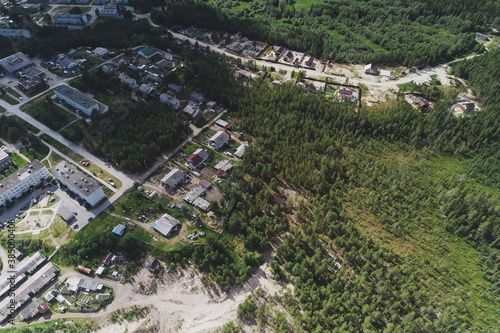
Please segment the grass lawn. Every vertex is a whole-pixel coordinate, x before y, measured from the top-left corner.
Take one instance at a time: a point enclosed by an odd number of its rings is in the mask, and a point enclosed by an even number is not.
[[[23,167],[24,165],[28,164],[28,162],[16,153],[12,152],[10,155],[10,156],[12,160],[16,165],[19,168]]]
[[[32,161],[36,159],[38,160],[42,160],[46,157],[50,150],[45,144],[41,144],[40,147],[34,148],[28,148],[30,149],[22,148],[20,151],[22,154]]]
[[[78,163],[83,159],[85,159],[80,155],[75,153],[67,147],[62,144],[58,141],[54,139],[46,134],[42,134],[41,136],[40,134],[40,138],[59,151],[63,154],[67,156],[71,159],[76,163]]]
[[[10,104],[13,105],[19,104],[19,101],[14,99],[15,98],[13,98],[6,94],[4,94],[0,96],[1,99]]]
[[[26,111],[36,119],[55,131],[59,131],[63,127],[69,123],[77,119],[74,115],[61,108],[54,103],[48,102],[44,100],[29,107],[30,108]]]
[[[22,97],[22,95],[21,95],[16,91],[10,87],[9,86],[6,90],[8,91],[6,92],[10,92],[9,93],[17,98]]]
[[[4,113],[6,110],[4,107],[0,106],[0,113]]]

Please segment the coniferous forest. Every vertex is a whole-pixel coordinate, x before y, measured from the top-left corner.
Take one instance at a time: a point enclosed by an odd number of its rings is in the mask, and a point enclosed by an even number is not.
[[[169,3],[167,11],[152,12],[152,18],[159,24],[164,24],[175,29],[191,26],[204,29],[224,31],[235,33],[239,31],[248,38],[285,46],[295,50],[307,52],[317,57],[343,63],[401,63],[410,66],[439,63],[473,51],[480,52],[484,49],[474,38],[474,31],[489,31],[489,24],[500,28],[500,5],[495,1],[477,1],[455,0],[435,1],[421,0],[413,1],[407,0],[397,1],[329,0],[322,1],[288,0],[281,1],[267,0],[238,1],[228,0],[214,0],[212,1],[178,1]]]

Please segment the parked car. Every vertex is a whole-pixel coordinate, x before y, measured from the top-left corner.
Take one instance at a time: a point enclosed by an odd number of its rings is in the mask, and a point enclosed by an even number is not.
[[[75,216],[79,214],[75,211],[73,211],[73,213]]]
[[[90,217],[88,218],[88,222],[92,221],[92,219],[94,218]]]

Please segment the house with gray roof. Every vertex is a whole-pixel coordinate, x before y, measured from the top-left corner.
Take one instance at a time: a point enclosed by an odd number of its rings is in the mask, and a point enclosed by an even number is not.
[[[162,217],[152,224],[153,229],[165,237],[169,237],[172,231],[177,230],[177,229],[180,224],[180,222],[176,219],[168,214],[164,214]]]
[[[161,182],[163,185],[167,190],[171,190],[175,189],[178,185],[184,181],[186,177],[187,176],[185,172],[179,169],[176,168],[172,170],[161,179]]]
[[[208,142],[211,147],[215,150],[216,150],[220,149],[223,145],[231,139],[231,138],[230,134],[225,131],[219,131],[211,137]]]
[[[127,75],[122,73],[119,77],[120,81],[129,87],[133,89],[137,87],[137,83],[135,79],[132,78]]]

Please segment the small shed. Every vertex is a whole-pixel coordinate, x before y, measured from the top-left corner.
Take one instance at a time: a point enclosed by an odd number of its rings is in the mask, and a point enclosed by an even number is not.
[[[113,230],[112,232],[117,235],[120,236],[121,236],[125,233],[126,227],[124,225],[120,224],[118,224]]]
[[[102,275],[104,274],[106,270],[105,267],[101,266],[96,270],[96,275]]]

